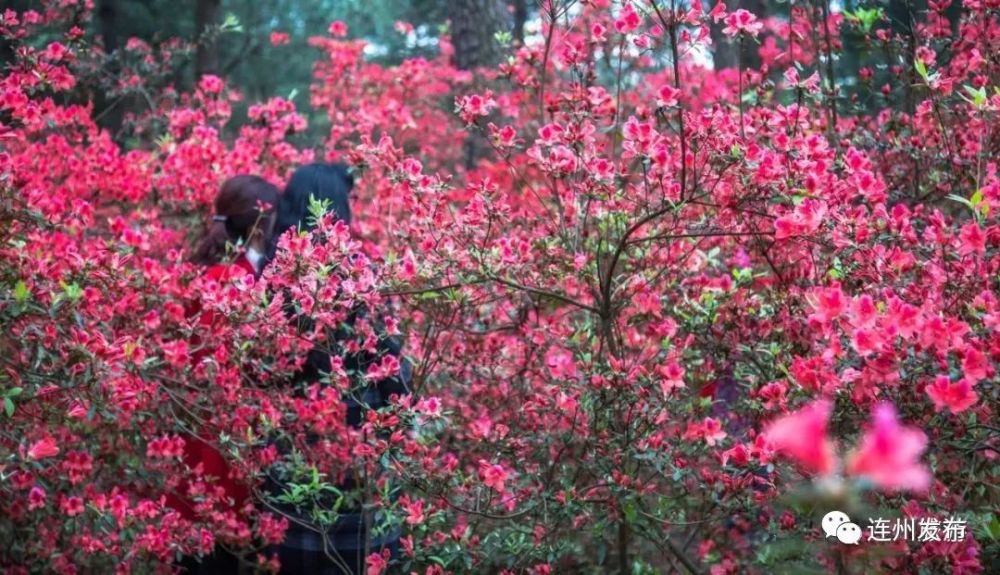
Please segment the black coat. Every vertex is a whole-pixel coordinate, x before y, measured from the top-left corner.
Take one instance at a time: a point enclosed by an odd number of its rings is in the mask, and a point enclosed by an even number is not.
[[[311,384],[322,380],[323,376],[331,371],[330,355],[339,351],[343,359],[343,367],[354,383],[374,364],[387,354],[399,358],[400,365],[399,374],[368,385],[362,390],[345,396],[348,424],[357,428],[362,425],[365,409],[378,409],[388,406],[391,397],[409,395],[412,389],[412,366],[402,353],[402,344],[397,337],[385,334],[384,322],[376,318],[374,326],[379,336],[376,352],[347,353],[345,344],[352,338],[353,327],[358,318],[366,316],[368,310],[360,309],[355,312],[342,328],[331,334],[327,343],[309,352],[306,362],[294,379],[296,383]],[[364,545],[366,537],[364,516],[359,509],[345,507],[339,509],[337,521],[328,530],[328,540],[335,549],[346,551],[355,550]],[[286,541],[321,541],[322,537],[316,530],[300,525],[299,521],[312,524],[310,519],[302,515],[290,504],[277,504],[281,512],[292,519]],[[370,538],[369,546],[373,548],[388,546],[399,539],[400,533],[398,528]],[[280,477],[270,476],[265,489],[275,498],[286,491],[286,482]],[[336,487],[346,493],[356,488],[353,479],[350,478]]]
[[[337,330],[332,336],[332,344],[321,349],[314,349],[309,352],[305,364],[295,378],[296,383],[310,383],[318,381],[331,370],[330,352],[339,353],[344,358],[343,367],[354,382],[385,355],[395,356],[400,362],[399,375],[381,380],[363,390],[360,403],[355,396],[349,396],[344,398],[348,408],[348,423],[354,427],[360,427],[365,407],[372,409],[379,409],[387,406],[391,397],[409,395],[412,390],[412,366],[402,353],[402,344],[398,337],[385,334],[384,322],[376,318],[374,327],[379,336],[376,352],[348,353],[343,345],[352,337],[351,332],[357,319],[367,316],[367,311],[362,309],[355,312],[342,329]]]

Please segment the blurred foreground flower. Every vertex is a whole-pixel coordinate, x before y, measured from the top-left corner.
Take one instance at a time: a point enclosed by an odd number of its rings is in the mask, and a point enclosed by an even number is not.
[[[846,474],[870,480],[878,488],[888,491],[926,491],[931,479],[930,471],[918,460],[927,446],[927,436],[918,429],[900,424],[895,409],[891,404],[883,403],[874,408],[873,421],[847,459]],[[775,450],[793,460],[807,472],[818,474],[821,481],[835,475],[841,467],[835,453],[835,443],[828,435],[828,427],[833,405],[830,400],[824,399],[809,404],[772,422],[765,431],[765,437]]]

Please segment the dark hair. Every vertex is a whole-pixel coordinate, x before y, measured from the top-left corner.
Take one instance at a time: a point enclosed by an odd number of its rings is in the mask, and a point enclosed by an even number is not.
[[[191,256],[190,261],[204,265],[212,265],[220,262],[225,255],[227,244],[248,240],[253,230],[276,211],[280,193],[277,187],[260,177],[249,175],[238,175],[225,181],[215,199],[213,220]],[[261,204],[267,204],[262,211]],[[270,241],[270,237],[265,237],[265,241]]]
[[[294,228],[310,229],[309,214],[310,197],[320,201],[328,201],[330,208],[339,219],[349,224],[351,220],[351,212],[349,202],[349,195],[354,185],[353,178],[344,164],[332,164],[314,163],[299,168],[292,175],[279,202],[277,220],[274,237],[275,241],[289,229]]]

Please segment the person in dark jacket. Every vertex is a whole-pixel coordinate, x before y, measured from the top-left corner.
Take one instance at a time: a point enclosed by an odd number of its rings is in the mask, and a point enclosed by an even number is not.
[[[366,548],[369,553],[388,549],[394,558],[398,553],[400,531],[398,527],[370,531],[369,527],[379,521],[357,508],[339,510],[334,525],[322,528],[297,512],[293,506],[277,504],[278,508],[291,519],[284,543],[277,550],[284,574],[354,575],[364,573]],[[310,230],[311,224],[309,208],[311,201],[322,201],[341,220],[349,224],[351,220],[349,197],[354,181],[345,165],[316,163],[302,167],[293,174],[279,202],[274,238],[275,246],[282,235],[291,230]],[[384,333],[380,334],[377,353],[343,353],[343,366],[348,374],[364,373],[370,365],[386,355],[396,356],[401,363],[399,373],[344,397],[349,425],[360,428],[366,410],[386,407],[392,396],[408,395],[411,389],[412,367],[402,355],[401,341]],[[331,371],[330,351],[344,348],[338,344],[350,338],[350,326],[361,317],[368,319],[378,328],[381,324],[377,310],[357,309],[348,323],[348,328],[329,335],[331,340],[309,352],[305,365],[296,376],[296,383],[310,384],[319,381]],[[284,491],[282,478],[272,476],[267,490],[277,498]],[[357,487],[349,480],[337,488],[344,493]]]

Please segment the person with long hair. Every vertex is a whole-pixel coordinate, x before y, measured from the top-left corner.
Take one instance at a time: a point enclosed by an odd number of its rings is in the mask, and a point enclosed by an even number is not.
[[[248,275],[259,276],[266,262],[266,254],[272,240],[280,192],[277,187],[260,177],[249,175],[237,175],[225,181],[214,201],[214,212],[210,223],[188,259],[192,263],[206,267],[203,276],[218,282]],[[192,469],[200,466],[203,476],[215,478],[225,494],[224,500],[232,502],[231,509],[240,510],[249,501],[250,493],[248,486],[234,477],[230,466],[222,454],[210,443],[194,435],[186,435],[185,440],[184,463]],[[237,557],[218,548],[214,553],[199,560],[189,557],[181,563],[186,573],[201,574],[240,573],[240,562]],[[167,504],[176,509],[188,519],[196,519],[195,504],[183,493],[186,487],[183,483],[178,492],[167,495]],[[189,317],[198,316],[198,324],[209,330],[217,319],[211,311],[202,309],[201,302],[196,300],[189,305],[187,312]],[[208,438],[214,437],[211,429],[198,429],[198,435]],[[195,362],[209,354],[212,350],[202,350],[194,357]]]
[[[392,557],[398,555],[400,532],[398,526],[376,531],[370,527],[376,522],[359,507],[339,509],[333,526],[314,525],[309,517],[302,516],[291,506],[282,506],[281,511],[292,519],[284,541],[277,550],[283,574],[352,575],[364,573],[366,553],[378,553],[388,548]],[[347,323],[346,329],[329,334],[327,341],[321,342],[309,353],[304,365],[296,376],[295,383],[307,385],[322,381],[325,374],[332,373],[330,350],[344,350],[354,324],[362,318],[374,326],[379,335],[377,352],[342,352],[343,369],[349,374],[364,374],[368,367],[386,355],[398,357],[401,365],[398,373],[344,396],[347,423],[356,428],[361,428],[366,410],[379,409],[388,405],[392,397],[410,394],[412,383],[412,367],[403,355],[400,339],[386,335],[379,310],[356,309]],[[310,206],[314,201],[323,202],[338,219],[350,225],[351,215],[349,197],[354,182],[346,166],[339,164],[310,164],[299,169],[292,175],[279,201],[273,246],[283,234],[292,230],[307,231],[311,229]],[[283,492],[286,477],[270,477],[268,491],[278,496]],[[356,490],[359,486],[350,478],[337,487],[344,493]]]
[[[233,264],[258,276],[264,265],[277,220],[277,209],[280,193],[277,187],[261,177],[249,175],[237,175],[225,181],[214,201],[214,212],[211,223],[188,261],[215,269],[223,262],[229,247],[238,246],[242,249]]]

